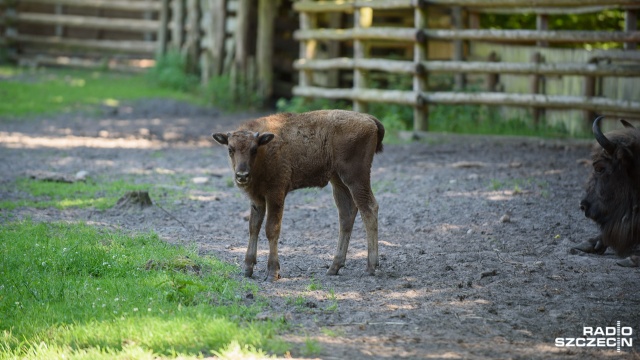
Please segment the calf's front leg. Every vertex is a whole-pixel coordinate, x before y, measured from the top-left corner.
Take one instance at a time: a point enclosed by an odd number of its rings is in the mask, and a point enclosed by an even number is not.
[[[280,267],[278,253],[278,244],[284,207],[284,194],[273,199],[267,199],[267,214],[266,233],[269,244],[269,253],[267,267],[267,275],[265,280],[272,282],[277,280],[281,277],[279,273]]]
[[[244,277],[252,277],[254,265],[257,263],[257,244],[260,230],[265,216],[266,208],[264,201],[260,202],[252,202],[251,207],[249,223],[249,242],[245,258]]]

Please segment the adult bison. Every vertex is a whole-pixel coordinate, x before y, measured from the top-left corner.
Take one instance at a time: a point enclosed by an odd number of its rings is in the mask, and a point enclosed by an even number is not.
[[[372,276],[378,264],[378,205],[370,187],[370,173],[374,154],[383,150],[382,142],[385,132],[383,125],[373,116],[357,112],[338,110],[322,110],[299,114],[283,113],[257,119],[243,124],[234,132],[212,134],[215,141],[228,147],[230,162],[237,186],[247,194],[251,202],[249,226],[249,242],[245,260],[244,276],[251,277],[256,263],[258,235],[266,213],[266,234],[269,244],[269,253],[267,267],[267,280],[274,281],[280,277],[279,272],[278,244],[285,198],[289,191],[306,187],[324,187],[331,181],[335,201],[339,214],[340,230],[338,246],[332,265],[328,271],[328,275],[337,275],[340,268],[344,266],[350,237],[357,212],[361,212],[367,234],[368,250],[367,270]]]
[[[600,128],[600,122],[603,117],[599,116],[593,123],[592,130],[599,147],[593,152],[593,171],[587,183],[586,195],[580,203],[580,207],[587,217],[596,222],[602,231],[600,235],[579,245],[575,249],[582,251],[602,254],[608,246],[615,250],[619,256],[630,256],[624,260],[617,263],[623,266],[636,267],[640,265],[640,258],[637,254],[633,254],[640,242],[640,131],[625,120],[620,120],[624,128],[616,130],[603,134]]]

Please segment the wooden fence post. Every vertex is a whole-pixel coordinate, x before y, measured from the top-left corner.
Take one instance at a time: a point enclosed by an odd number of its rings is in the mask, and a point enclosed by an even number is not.
[[[415,72],[413,79],[413,91],[418,100],[414,110],[413,127],[414,131],[428,131],[428,106],[421,99],[421,94],[427,91],[427,72]],[[418,35],[427,25],[427,18],[425,9],[420,6],[420,4],[417,4],[414,9],[414,26],[416,33],[416,37],[414,45],[414,65],[418,68],[422,62],[427,60],[427,43],[421,39]]]
[[[627,9],[625,12],[625,32],[635,31],[638,30],[637,21],[638,9]],[[635,50],[637,47],[637,43],[633,42],[624,42],[624,50]]]
[[[536,29],[539,31],[544,31],[548,30],[548,15],[544,14],[538,14],[536,17]],[[537,41],[536,44],[539,47],[545,47],[549,46],[549,45],[548,41],[541,40],[543,41]]]
[[[161,0],[161,7],[159,11],[159,17],[160,23],[158,29],[156,41],[156,58],[159,58],[165,54],[167,49],[167,34],[169,23],[169,0]]]
[[[454,6],[452,9],[452,23],[453,27],[457,30],[463,30],[463,12],[461,6]],[[464,41],[459,39],[453,41],[452,61],[464,61]],[[462,91],[465,87],[466,82],[466,78],[464,73],[459,72],[454,75],[454,91]]]
[[[200,56],[200,7],[197,0],[187,0],[186,15],[186,35],[181,50],[182,56],[186,59],[187,71],[191,73],[195,73],[198,67],[198,63]]]
[[[173,25],[172,30],[172,38],[171,36],[172,48],[176,51],[180,51],[183,43],[184,29],[184,0],[172,0],[172,21]]]
[[[17,13],[16,6],[17,2],[14,0],[9,1],[5,2],[4,17],[5,32],[3,35],[6,42],[6,54],[9,59],[17,59],[18,55],[17,47],[15,38],[18,36],[18,31],[15,22],[17,21],[15,20]]]
[[[486,76],[486,81],[487,91],[492,92],[497,92],[498,90],[499,78],[499,73],[488,73]],[[495,51],[492,51],[489,55],[487,61],[490,62],[498,62],[501,60]]]
[[[531,94],[538,94],[545,93],[544,84],[544,77],[536,74],[531,76]],[[545,114],[545,109],[538,107],[532,107],[532,115],[534,126],[537,127],[540,122],[540,118]],[[543,55],[539,52],[534,52],[531,57],[531,62],[537,64],[544,62]]]
[[[586,76],[585,79],[584,92],[584,96],[588,98],[592,97],[596,95],[596,84],[597,80],[595,76]],[[596,115],[595,111],[589,110],[583,111],[584,121],[586,128],[590,128],[593,121]],[[599,60],[595,59],[589,60],[589,64],[597,64]]]
[[[354,39],[354,61],[355,65],[354,70],[354,75],[353,86],[354,90],[361,89],[366,89],[368,86],[367,71],[358,67],[358,62],[359,60],[368,58],[369,53],[367,44],[361,39]],[[354,30],[361,28],[369,27],[371,22],[369,22],[371,14],[367,13],[373,9],[369,8],[356,8],[354,12]],[[368,107],[366,103],[358,100],[353,100],[353,110],[359,112],[368,112]]]
[[[263,101],[268,101],[273,94],[273,60],[274,38],[274,22],[279,3],[268,0],[259,0],[258,7],[258,15],[257,46],[256,53],[257,59],[258,87],[258,91]]]
[[[312,60],[315,58],[317,42],[316,40],[311,39],[309,40],[300,40],[299,57],[302,61],[308,60]],[[300,30],[303,31],[313,29],[316,23],[316,15],[305,12],[300,12],[299,16],[300,24]],[[304,69],[299,72],[299,85],[302,89],[313,85],[313,80],[312,71],[308,69]]]

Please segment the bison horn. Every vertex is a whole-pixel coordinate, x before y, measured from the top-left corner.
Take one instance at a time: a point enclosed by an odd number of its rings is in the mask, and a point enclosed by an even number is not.
[[[630,123],[624,119],[620,119],[620,121],[626,129],[627,128],[635,129],[635,127]]]
[[[600,116],[595,119],[592,127],[592,131],[596,140],[599,144],[605,151],[611,155],[614,153],[616,147],[615,144],[605,137],[600,128],[599,122],[605,116]]]

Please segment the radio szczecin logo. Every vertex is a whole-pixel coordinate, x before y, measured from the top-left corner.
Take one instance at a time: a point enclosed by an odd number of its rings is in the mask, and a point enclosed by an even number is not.
[[[632,327],[621,327],[620,321],[617,321],[616,326],[606,327],[583,327],[583,337],[569,337],[565,338],[561,337],[555,339],[555,347],[598,347],[615,348],[619,353],[622,347],[633,347],[633,331]]]

